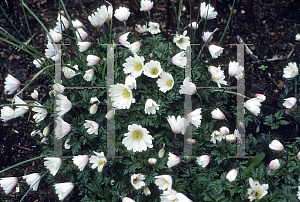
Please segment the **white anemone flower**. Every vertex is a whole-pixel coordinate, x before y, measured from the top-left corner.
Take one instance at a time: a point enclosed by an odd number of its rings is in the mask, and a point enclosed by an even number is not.
[[[212,117],[213,118],[219,120],[224,120],[225,119],[225,115],[223,114],[219,108],[214,109],[211,113]]]
[[[130,74],[135,78],[139,77],[142,74],[144,65],[144,58],[143,56],[139,56],[135,54],[134,53],[134,57],[131,56],[126,59],[126,63],[123,64],[124,69],[123,70],[125,74]]]
[[[157,185],[159,189],[164,190],[170,190],[172,186],[172,177],[169,175],[158,175],[160,176],[155,176],[156,180],[155,179],[155,184]]]
[[[153,6],[153,2],[149,0],[141,0],[140,4],[141,4],[140,12],[141,11],[150,11],[151,10]]]
[[[251,99],[246,101],[245,103],[245,107],[252,113],[256,116],[258,116],[258,115],[260,112],[261,103],[261,99],[257,98],[253,98]]]
[[[94,164],[90,167],[93,169],[97,168],[98,170],[98,172],[102,172],[103,168],[107,162],[107,160],[104,155],[104,152],[99,153],[94,151],[94,152],[96,155],[97,156],[93,155],[91,156],[89,160],[90,162],[90,163]]]
[[[89,134],[93,134],[98,135],[98,129],[99,127],[98,123],[94,122],[96,121],[85,120],[86,123],[84,123],[84,126],[87,130],[88,128],[87,133]]]
[[[91,42],[78,42],[77,45],[79,46],[79,50],[80,52],[84,52],[86,50],[91,46]]]
[[[216,144],[216,140],[220,141],[226,137],[220,132],[216,130],[211,134],[212,137],[210,141],[214,143],[215,144]]]
[[[126,76],[125,81],[125,85],[129,87],[131,89],[136,89],[136,79],[130,74]]]
[[[34,118],[36,123],[40,122],[40,121],[44,120],[44,119],[47,115],[47,110],[39,107],[33,107],[32,110],[33,111],[38,113],[34,115],[33,118]],[[35,102],[34,105],[41,106],[43,106],[37,102]]]
[[[10,95],[14,93],[15,91],[19,89],[20,83],[16,78],[9,74],[8,75],[5,79],[4,86],[5,91],[9,93],[6,94]]]
[[[96,27],[101,27],[104,23],[105,22],[101,19],[99,14],[97,13],[99,12],[95,12],[89,16],[88,15],[88,19],[93,26]]]
[[[192,22],[191,24],[190,22],[188,26],[193,29],[198,29],[198,23],[196,22]]]
[[[33,59],[33,64],[37,67],[35,68],[40,68],[42,66],[43,62],[39,59],[35,59],[34,61]],[[40,58],[43,60],[44,60],[44,58]]]
[[[269,185],[267,184],[260,185],[258,181],[253,181],[253,179],[251,178],[249,178],[249,183],[251,187],[250,189],[247,189],[247,192],[249,195],[247,199],[250,199],[250,201],[257,199],[260,199],[268,193],[267,188],[268,190]]]
[[[135,202],[135,201],[128,197],[123,197],[122,200],[122,202]]]
[[[100,58],[94,55],[88,55],[87,58],[87,62],[88,62],[87,66],[92,66],[98,64],[100,60]]]
[[[139,152],[146,151],[147,149],[147,147],[152,148],[153,147],[152,142],[153,137],[150,134],[149,136],[149,132],[146,128],[142,128],[142,126],[135,124],[131,124],[133,125],[128,125],[128,130],[129,132],[124,134],[125,137],[122,142],[128,150],[133,150],[133,152]]]
[[[197,163],[203,167],[204,168],[209,164],[210,160],[210,156],[208,155],[203,155],[198,157],[197,158]]]
[[[131,176],[131,180],[130,181],[134,188],[138,190],[139,189],[143,186],[145,186],[145,184],[143,180],[145,179],[145,176],[140,174],[135,174]]]
[[[94,70],[92,69],[88,69],[90,70],[85,71],[85,75],[83,76],[84,80],[88,81],[88,82],[92,80],[94,74]]]
[[[122,22],[127,21],[130,15],[130,12],[128,8],[124,7],[119,7],[119,8],[115,10],[115,14],[114,15],[118,20]]]
[[[28,185],[31,186],[34,184],[35,184],[32,189],[33,191],[37,191],[41,178],[40,180],[40,176],[41,177],[39,173],[31,173],[33,174],[26,175],[21,178],[25,179]]]
[[[226,178],[227,180],[228,178],[229,182],[231,182],[235,180],[238,173],[238,170],[237,169],[233,169],[227,173]]]
[[[178,202],[178,200],[176,196],[177,192],[177,191],[170,189],[166,190],[168,191],[163,191],[163,194],[160,196],[161,202],[171,202],[175,201],[173,202]]]
[[[31,93],[31,96],[34,100],[38,98],[38,91],[34,89],[33,93]]]
[[[159,61],[150,60],[150,62],[146,63],[144,66],[144,74],[149,77],[152,78],[157,78],[163,71],[163,69],[162,69]]]
[[[213,59],[215,59],[219,57],[223,52],[224,48],[214,45],[209,45],[209,46],[208,48],[211,55]]]
[[[46,167],[50,172],[53,176],[55,176],[59,169],[61,165],[62,161],[60,158],[56,157],[48,157],[44,158],[44,161],[45,159],[44,164]]]
[[[91,105],[92,104],[96,104],[100,103],[100,102],[97,97],[91,97],[90,100]]]
[[[67,96],[65,96],[61,94],[60,93],[57,97],[60,99],[58,100],[57,101],[58,108],[57,106],[56,111],[58,111],[58,115],[61,116],[62,116],[68,112],[72,107],[72,103],[68,100]]]
[[[131,103],[135,103],[135,99],[133,97],[131,89],[127,86],[123,84],[118,84],[116,85],[111,85],[109,89],[109,95],[111,98],[113,102],[113,107],[115,107],[121,109],[129,109],[131,105]]]
[[[296,63],[295,62],[292,62],[288,63],[288,67],[287,65],[283,70],[283,77],[289,79],[296,77],[298,74],[298,68]]]
[[[140,24],[136,24],[135,28],[135,32],[136,31],[141,34],[142,33],[146,32],[147,30],[148,32],[147,26],[147,22],[145,25],[141,26]]]
[[[204,32],[202,37],[204,42],[206,42],[208,39],[209,39],[209,42],[213,39],[213,35],[211,38],[210,39],[209,38],[212,33],[213,34],[213,32],[206,31],[208,32]]]
[[[59,33],[59,31],[54,28],[55,29],[50,29],[49,31],[50,37],[48,34],[47,36],[47,40],[50,41],[51,41],[50,35],[51,36],[54,42],[57,43],[61,41],[62,39],[62,35],[63,34]]]
[[[157,34],[161,32],[160,30],[160,26],[159,23],[151,22],[149,22],[149,26],[148,30],[153,36],[153,34]]]
[[[190,47],[190,38],[185,36],[187,35],[187,33],[186,29],[183,33],[183,35],[178,35],[177,33],[174,37],[173,42],[176,43],[177,46],[181,49],[186,50],[189,45]]]
[[[56,126],[55,130],[55,134],[57,139],[61,139],[71,131],[71,125],[63,120],[60,115],[55,121],[56,121],[57,128]]]
[[[83,28],[80,28],[76,29],[76,36],[78,40],[79,42],[80,40],[80,42],[85,40],[88,36],[87,32],[85,32]]]
[[[144,110],[146,114],[155,114],[157,109],[158,111],[159,109],[160,104],[159,106],[155,101],[151,99],[147,99],[146,103],[145,104],[145,108]]]
[[[244,67],[239,65],[239,63],[237,62],[231,62],[230,60],[229,67],[228,71],[229,75],[229,76],[234,77],[238,80],[239,79],[241,79],[243,77]]]
[[[66,79],[70,79],[79,74],[81,73],[77,73],[72,69],[64,66],[62,70],[63,70],[64,75]],[[74,65],[73,68],[77,70],[79,70],[78,67],[78,65]],[[70,65],[69,63],[68,65]]]
[[[218,14],[215,10],[214,12],[214,7],[212,7],[209,3],[207,6],[205,2],[203,2],[202,4],[201,2],[200,9],[200,14],[201,18],[205,20],[205,19],[210,20],[216,18],[216,17]]]
[[[141,41],[137,41],[129,45],[128,49],[129,47],[129,50],[133,53],[131,54],[136,54],[139,50],[141,45]]]
[[[255,94],[255,97],[261,100],[261,102],[265,101],[266,100],[266,96],[261,94]]]
[[[11,108],[7,106],[6,106],[2,108],[1,111],[1,117],[0,117],[4,123],[5,122],[8,121],[17,117],[15,117],[15,113],[14,109]]]
[[[199,108],[191,112],[187,115],[187,120],[192,124],[198,128],[201,124],[201,118],[202,120],[201,112],[201,108]]]
[[[185,56],[185,52],[183,51],[180,52],[173,56],[171,60],[172,64],[173,64],[179,67],[184,68],[186,66],[187,62],[187,60]]]
[[[292,97],[284,99],[285,101],[283,104],[283,106],[289,109],[290,108],[291,108],[296,104],[297,100],[295,97]]]
[[[170,90],[171,90],[174,85],[174,80],[171,74],[166,72],[162,72],[159,76],[159,79],[155,82],[158,84],[159,90],[163,92],[164,93],[165,93]]]
[[[284,150],[284,146],[277,140],[273,140],[269,145],[270,149],[278,151],[280,151]]]
[[[188,124],[188,123],[187,119],[183,118],[180,116],[179,115],[176,119],[175,116],[168,116],[167,120],[170,125],[171,128],[174,134],[178,134],[180,133],[184,134],[186,130],[186,128]]]
[[[79,29],[77,28],[82,28],[83,27],[83,23],[81,22],[77,19],[74,21],[72,19],[72,23],[74,27],[74,28]]]
[[[48,41],[47,45],[46,46],[47,48],[45,50],[45,56],[48,58],[50,58],[55,61],[59,59],[60,55],[61,55],[61,50],[60,50],[59,50],[57,46],[51,43],[51,41]],[[58,52],[57,54],[56,49],[59,51],[60,51],[60,52],[59,54]]]
[[[168,155],[168,159],[167,164],[168,168],[170,168],[174,166],[179,164],[181,161],[181,159],[177,156],[169,152]]]
[[[113,8],[110,4],[107,8],[104,4],[103,6],[102,6],[99,8],[97,8],[97,12],[94,13],[101,19],[101,21],[105,22],[109,22],[111,20],[113,12]]]
[[[0,184],[3,189],[5,193],[6,194],[10,193],[13,188],[15,187],[18,182],[18,181],[17,177],[7,177],[5,178],[1,178],[0,180]]]
[[[186,77],[183,82],[183,86],[182,84],[180,87],[179,93],[181,94],[192,95],[196,93],[197,91],[195,84],[194,84],[190,81],[190,77]]]
[[[58,183],[54,184],[56,194],[58,194],[58,197],[60,201],[64,200],[67,195],[72,191],[74,187],[74,183],[68,182],[64,182],[66,183]]]
[[[55,29],[56,29],[60,32],[64,31],[64,30],[69,28],[70,24],[68,20],[63,16],[59,13],[58,14],[58,15],[56,25]]]
[[[275,171],[273,170],[277,170],[280,166],[279,160],[277,159],[275,159],[271,161],[268,167],[270,168],[268,169]]]
[[[17,106],[15,110],[15,117],[17,117],[21,116],[26,113],[29,109],[29,107],[25,106]],[[17,96],[15,96],[14,104],[28,104],[25,102]]]
[[[74,164],[77,165],[80,171],[83,171],[84,167],[87,165],[89,158],[89,156],[87,155],[77,155],[79,156],[74,156],[72,159]]]
[[[228,130],[230,129],[224,126],[222,126],[219,130],[222,134],[223,135],[228,135],[230,131]]]
[[[224,72],[219,66],[216,71],[213,71],[211,78],[212,81],[216,83],[217,83],[218,87],[221,87],[221,84],[226,85],[227,85],[227,81],[225,81],[225,77]]]
[[[300,41],[300,34],[298,32],[295,37],[295,41],[296,40]]]
[[[124,34],[119,37],[118,40],[120,43],[121,44],[126,47],[128,48],[130,45],[130,44],[127,40],[128,36],[130,32],[128,32]]]

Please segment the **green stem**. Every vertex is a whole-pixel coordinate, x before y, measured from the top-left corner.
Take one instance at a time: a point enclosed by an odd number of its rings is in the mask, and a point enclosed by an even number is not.
[[[27,104],[2,104],[4,105],[0,105],[0,107],[11,106],[9,107],[16,106],[21,106],[36,107],[46,109],[53,111],[54,111],[54,108],[53,108],[46,106],[33,105]]]
[[[209,37],[204,44],[201,49],[200,52],[199,52],[197,57],[194,63],[194,64],[200,59],[201,55],[202,52],[205,46],[206,46],[210,39],[213,35],[218,29],[219,28],[216,28]]]
[[[24,18],[25,18],[27,28],[32,41],[36,49],[36,46],[33,39],[31,31],[27,18],[25,10],[23,5],[22,4],[22,9],[24,14]]]
[[[293,157],[288,160],[287,161],[283,166],[274,173],[271,177],[275,176],[280,170],[286,166],[288,162],[296,158],[298,156],[295,156]]]
[[[0,174],[6,171],[18,166],[26,163],[32,161],[42,158],[49,156],[51,155],[48,154],[46,155],[39,156],[31,159],[29,159],[24,161],[16,164],[0,171]]]
[[[235,1],[236,0],[233,0],[233,2],[230,14],[229,18],[227,22],[227,24],[223,33],[219,42],[218,43],[218,47],[220,45],[225,35],[228,28],[229,24],[231,21],[232,14],[234,9]]]
[[[170,0],[170,1],[172,5],[172,7],[174,11],[175,16],[177,23],[177,31],[179,35],[180,33],[180,25],[178,21],[178,18],[176,10],[172,0]]]
[[[250,99],[250,98],[242,94],[234,92],[229,91],[217,90],[211,90],[211,92],[222,92],[230,94],[232,94],[246,98]]]

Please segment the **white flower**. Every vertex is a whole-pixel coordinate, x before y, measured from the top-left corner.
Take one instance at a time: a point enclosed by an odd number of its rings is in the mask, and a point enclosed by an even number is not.
[[[160,196],[161,198],[161,202],[193,202],[183,194],[181,193],[177,193],[177,191],[170,189],[171,190],[164,191],[162,195]]]
[[[172,177],[169,175],[158,175],[160,176],[155,176],[156,180],[155,179],[155,184],[157,185],[159,189],[164,190],[170,190],[172,186]]]
[[[157,109],[158,110],[159,110],[159,106],[161,105],[156,104],[156,103],[155,101],[151,99],[147,99],[146,103],[145,104],[145,108],[144,110],[146,114],[155,114]]]
[[[44,119],[47,115],[47,110],[39,107],[33,107],[32,110],[33,111],[38,113],[33,116],[33,117],[37,123],[43,120],[44,120]],[[34,105],[41,106],[43,106],[37,102],[35,102]]]
[[[88,69],[90,70],[85,71],[85,75],[83,76],[84,80],[89,81],[91,81],[93,77],[94,73],[94,70],[92,69]]]
[[[173,64],[180,67],[184,68],[186,66],[187,62],[187,60],[185,56],[185,52],[183,51],[180,52],[173,56],[171,60],[172,64]]]
[[[89,158],[89,156],[87,155],[77,155],[79,156],[74,156],[73,159],[72,158],[74,164],[77,165],[80,171],[83,171],[84,167],[87,165]]]
[[[197,163],[203,167],[204,168],[209,164],[210,160],[210,156],[208,155],[203,155],[198,157],[197,158]]]
[[[88,132],[86,133],[91,134],[95,133],[93,134],[98,135],[98,130],[99,126],[98,123],[94,122],[95,121],[85,120],[86,123],[84,123],[84,127],[89,130],[86,131]]]
[[[226,178],[227,180],[228,178],[229,182],[231,182],[235,180],[238,173],[238,170],[237,169],[233,169],[227,173]]]
[[[159,28],[160,27],[159,23],[151,22],[149,22],[149,26],[148,31],[152,34],[157,34],[161,32]]]
[[[32,94],[31,92],[31,96],[33,99],[37,99],[38,97],[38,91],[36,90],[34,90]]]
[[[7,106],[6,106],[2,108],[1,111],[1,115],[0,119],[1,118],[3,122],[5,122],[12,119],[17,118],[15,117],[15,113],[14,109],[11,108]]]
[[[122,22],[127,21],[128,17],[129,19],[130,13],[130,12],[128,8],[124,7],[119,7],[119,8],[115,10],[115,14],[114,15],[118,20]]]
[[[50,37],[48,34],[47,37],[47,38],[50,42],[51,40],[50,35],[52,38],[55,43],[56,43],[60,42],[62,39],[62,35],[63,34],[59,33],[59,31],[54,28],[55,29],[50,29],[49,31]]]
[[[107,160],[104,155],[104,152],[98,153],[94,151],[94,152],[96,155],[97,156],[93,155],[91,156],[89,160],[90,162],[90,163],[94,164],[90,167],[93,169],[97,168],[98,166],[98,172],[102,172],[103,168],[107,162]]]
[[[40,177],[41,177],[39,173],[34,173],[27,175],[23,176],[23,179],[25,179],[28,185],[33,186],[31,185],[35,184],[32,189],[33,191],[37,191],[40,181]]]
[[[79,74],[81,73],[77,73],[72,69],[64,66],[63,68],[63,72],[66,79],[70,79],[74,77],[74,76]],[[74,65],[73,68],[77,70],[78,70],[78,65]],[[68,65],[70,65],[69,63]]]
[[[162,72],[159,76],[160,78],[155,82],[158,84],[159,90],[165,93],[166,92],[170,90],[171,90],[174,85],[174,80],[171,74],[166,72]]]
[[[56,110],[58,111],[58,115],[61,116],[62,116],[68,112],[72,107],[72,103],[68,100],[67,96],[65,96],[61,94],[60,93],[57,97],[60,99],[58,100],[57,101],[58,108],[57,106]]]
[[[100,27],[102,26],[104,22],[101,18],[98,12],[95,12],[89,16],[88,15],[88,19],[93,26],[96,27]]]
[[[93,104],[90,108],[89,112],[91,113],[89,114],[95,114],[96,113],[98,109],[98,105],[97,104]]]
[[[300,186],[298,186],[298,191],[297,195],[299,200],[300,200]],[[299,37],[300,37],[300,36],[299,35]]]
[[[136,80],[130,73],[127,77],[126,75],[125,81],[125,85],[129,87],[130,89],[134,89],[132,88],[136,89]]]
[[[159,61],[149,60],[151,61],[145,64],[143,70],[144,68],[144,74],[149,77],[152,78],[157,78],[163,71],[163,69],[162,69]]]
[[[79,46],[79,50],[80,52],[84,52],[86,50],[91,46],[91,42],[78,42],[77,45]]]
[[[151,192],[149,188],[148,187],[144,187],[143,192],[146,196],[151,194]]]
[[[146,179],[145,178],[145,176],[140,174],[135,174],[131,176],[131,180],[130,181],[134,188],[138,190],[139,189],[143,186],[145,186],[145,184],[142,180]]]
[[[97,97],[91,97],[90,100],[91,105],[92,104],[96,104],[100,103],[100,102]]]
[[[17,177],[8,177],[4,178],[1,178],[0,180],[0,184],[1,186],[5,192],[5,194],[6,194],[10,193],[13,188],[15,187],[18,182],[18,181]]]
[[[222,135],[228,135],[229,133],[229,128],[228,128],[224,126],[223,126],[218,130],[220,131]]]
[[[48,41],[48,43],[46,47],[48,48],[46,49],[45,50],[45,56],[48,58],[50,58],[55,61],[59,59],[60,56],[59,55],[61,54],[61,50],[60,49],[59,51],[57,46],[52,44],[51,41]],[[60,54],[56,52],[56,48],[59,52],[60,50]]]
[[[278,169],[280,166],[279,160],[277,159],[273,160],[272,160],[269,165],[269,169],[273,170],[273,171]]]
[[[270,143],[272,144],[269,144],[269,146],[272,150],[281,151],[285,148],[284,147],[278,140],[274,140]]]
[[[225,138],[224,134],[223,136],[222,133],[216,130],[211,134],[212,137],[210,141],[214,143],[215,144],[216,144],[216,140],[220,141]]]
[[[179,115],[176,119],[175,116],[168,116],[167,120],[170,125],[171,128],[174,134],[178,134],[180,133],[184,134],[187,126],[188,125],[188,121],[184,118],[183,118],[180,116]]]
[[[298,74],[298,68],[296,63],[295,62],[292,62],[288,63],[288,67],[287,65],[283,70],[283,77],[288,79],[296,77]]]
[[[67,143],[71,140],[69,138],[67,139],[66,140],[64,145],[65,149],[70,149],[71,146]]]
[[[130,32],[128,32],[124,34],[119,37],[118,40],[120,43],[121,44],[126,47],[128,48],[130,45],[130,44],[127,40],[127,38]]]
[[[55,134],[57,139],[61,139],[62,138],[66,135],[71,131],[71,125],[63,120],[60,115],[55,121],[56,121],[57,128],[56,126],[55,130]]]
[[[193,28],[194,29],[198,29],[198,23],[197,22],[193,22],[188,25],[188,26]]]
[[[78,40],[79,42],[80,40],[80,42],[85,40],[88,36],[87,32],[85,32],[83,28],[78,28],[76,31],[76,36]]]
[[[229,68],[228,70],[229,76],[234,77],[237,79],[239,79],[243,77],[244,67],[238,65],[240,64],[237,62],[231,62],[231,60],[229,64]]]
[[[236,142],[236,138],[237,139],[235,134],[228,134],[230,135],[226,135],[225,139],[230,142]]]
[[[17,106],[15,110],[15,115],[13,116],[17,117],[21,116],[26,113],[29,109],[29,107],[25,106]],[[15,96],[15,99],[14,104],[28,104],[25,102],[17,96]]]
[[[101,19],[101,21],[105,22],[109,22],[111,20],[113,11],[113,7],[110,5],[109,4],[108,8],[104,5],[99,8],[97,8],[97,12],[94,13]]]
[[[81,22],[77,19],[74,21],[72,21],[72,23],[75,29],[76,28],[77,29],[83,27],[83,23]]]
[[[209,45],[209,46],[208,48],[211,55],[213,59],[218,58],[222,53],[224,48],[214,45]]]
[[[191,112],[186,116],[188,121],[192,124],[198,128],[201,124],[201,118],[202,120],[201,112],[201,108],[199,108]]]
[[[128,125],[128,130],[129,132],[124,134],[125,137],[122,142],[128,150],[132,150],[133,148],[133,152],[139,151],[138,152],[146,151],[147,149],[147,147],[151,148],[153,147],[152,142],[153,137],[150,134],[149,136],[149,131],[141,126],[136,124],[131,124],[133,125]]]
[[[124,69],[123,70],[125,74],[130,74],[135,78],[139,77],[142,74],[144,65],[144,58],[143,56],[139,56],[135,54],[134,53],[134,58],[131,56],[126,59],[126,63],[123,64]]]
[[[285,101],[283,104],[283,106],[289,109],[290,108],[291,108],[296,104],[297,100],[295,97],[292,97],[284,99]]]
[[[149,0],[141,0],[140,4],[141,4],[140,12],[141,11],[150,11],[151,10],[153,6],[153,2]]]
[[[132,95],[132,93],[131,89],[127,86],[122,84],[119,84],[115,85],[111,85],[109,89],[110,94],[109,95],[111,98],[113,102],[113,107],[116,107],[120,109],[129,109],[131,105],[131,103],[134,103],[135,101]]]
[[[206,19],[208,20],[216,18],[216,17],[218,14],[215,10],[214,12],[214,7],[213,7],[210,5],[208,4],[207,6],[205,2],[203,2],[202,4],[201,2],[200,9],[200,15],[202,19]]]
[[[5,79],[4,85],[5,84],[4,88],[6,92],[9,92],[6,94],[10,95],[13,94],[17,89],[18,91],[19,85],[20,87],[20,82],[14,77],[12,75],[8,74],[8,75]]]
[[[190,81],[191,78],[190,77],[186,77],[183,82],[183,86],[182,84],[180,87],[179,93],[181,94],[192,95],[196,93],[197,91],[196,86],[191,82]]]
[[[56,29],[60,32],[64,31],[64,30],[69,28],[70,24],[68,20],[63,16],[59,13],[58,14],[58,15],[56,25],[55,29]]]
[[[299,160],[300,160],[300,150],[297,155],[296,155]]]
[[[177,46],[181,49],[186,50],[189,45],[190,47],[190,38],[185,36],[187,35],[187,33],[186,29],[183,33],[183,35],[178,35],[177,33],[174,37],[173,42],[176,43]]]
[[[136,202],[130,198],[126,197],[123,197],[122,200],[122,202]]]
[[[157,163],[157,159],[155,158],[149,158],[148,161],[149,164],[152,165],[156,164]]]
[[[180,163],[181,161],[181,159],[177,156],[169,152],[168,157],[167,165],[169,169],[170,168]]]
[[[98,64],[100,60],[100,58],[94,55],[88,55],[87,58],[88,63],[87,66],[92,66]]]
[[[40,59],[37,59],[33,60],[33,64],[37,67],[35,68],[40,68],[43,63]],[[45,58],[41,58],[42,60]]]
[[[212,33],[213,34],[213,32],[206,31],[208,32],[204,32],[202,37],[204,42],[206,42]],[[213,38],[213,36],[209,39],[209,43]]]
[[[131,54],[136,54],[140,48],[141,44],[141,41],[137,41],[129,45],[128,49],[129,47],[129,50],[133,53]]]
[[[192,200],[191,200],[185,196],[185,195],[181,193],[177,193],[176,195],[178,202],[192,202]]]
[[[212,117],[213,118],[218,120],[222,120],[225,119],[225,115],[221,112],[219,108],[214,109],[211,113]]]
[[[261,94],[255,94],[255,97],[261,100],[261,102],[265,101],[266,100],[266,96],[265,96]]]
[[[299,42],[300,38],[300,34],[297,33],[295,37],[295,40],[298,40]]]
[[[257,199],[260,199],[268,193],[267,189],[269,188],[268,184],[266,184],[260,185],[258,181],[253,181],[253,179],[251,178],[249,178],[249,183],[251,187],[250,189],[247,189],[247,192],[249,195],[247,199],[250,199],[250,201]]]
[[[58,196],[59,200],[63,201],[65,197],[73,190],[74,186],[74,184],[70,182],[66,182],[64,183],[58,183],[54,184],[56,194],[58,194]]]
[[[135,32],[136,31],[139,33],[143,33],[149,30],[147,28],[147,22],[145,25],[141,26],[140,24],[136,24],[135,28]]]
[[[196,139],[194,139],[188,138],[187,141],[187,143],[193,145],[193,144],[197,144],[197,143]]]
[[[260,112],[261,103],[261,99],[257,98],[253,98],[251,99],[246,101],[245,103],[245,107],[256,116],[258,116],[258,115]]]
[[[63,92],[65,87],[62,85],[58,83],[54,83],[56,84],[53,84],[53,88],[55,91],[55,92],[59,94]]]
[[[61,165],[62,161],[60,158],[54,157],[48,157],[44,158],[45,162],[44,160],[44,165],[45,165],[48,170],[49,168],[50,173],[54,176],[55,176],[59,169]]]
[[[220,69],[222,68],[220,67],[218,67],[216,71],[213,71],[211,78],[211,80],[217,83],[219,88],[220,86],[221,88],[221,84],[227,85],[227,81],[226,83],[225,78],[224,71]]]

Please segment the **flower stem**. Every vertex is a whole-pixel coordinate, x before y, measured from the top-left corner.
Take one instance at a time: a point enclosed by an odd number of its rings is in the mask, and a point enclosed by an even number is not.
[[[287,161],[283,166],[274,173],[271,177],[275,176],[280,170],[286,166],[288,162],[296,158],[298,156],[295,156],[293,157],[288,160]]]
[[[202,52],[205,46],[206,46],[210,39],[217,30],[218,32],[218,28],[216,28],[211,34],[207,40],[205,42],[197,56],[196,60],[195,60],[194,64],[197,63],[198,60],[200,59],[201,55]]]

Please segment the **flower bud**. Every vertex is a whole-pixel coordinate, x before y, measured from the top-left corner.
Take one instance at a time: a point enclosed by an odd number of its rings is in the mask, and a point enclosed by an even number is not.
[[[151,192],[149,188],[147,187],[146,186],[143,190],[143,192],[146,196],[151,194]]]
[[[98,106],[97,104],[93,104],[90,108],[90,114],[95,114],[97,112]]]
[[[84,41],[88,36],[88,35],[84,30],[83,28],[78,28],[76,31],[76,35],[79,42]]]
[[[41,140],[41,144],[42,143],[48,144],[47,143],[46,141],[49,139],[45,137]]]
[[[50,130],[50,127],[48,126],[46,126],[43,131],[43,136],[45,136],[45,137],[49,134]]]
[[[114,181],[115,182],[113,178],[110,182],[111,185],[114,185]]]
[[[228,135],[229,133],[229,129],[227,127],[223,126],[218,130],[223,134],[221,135]]]
[[[67,139],[66,140],[64,145],[65,149],[70,149],[70,145],[67,143],[71,140],[69,138]]]
[[[106,115],[106,118],[109,119],[113,118],[113,117],[115,114],[115,109],[111,109]]]
[[[225,115],[223,114],[219,108],[214,109],[211,113],[212,117],[213,118],[219,120],[224,120],[225,119]]]
[[[269,169],[273,170],[273,171],[278,169],[280,166],[279,160],[277,159],[273,160],[272,160],[269,165]]]
[[[148,161],[149,164],[153,165],[157,163],[157,159],[155,158],[149,158]]]
[[[34,100],[38,98],[38,91],[34,90],[33,94],[32,92],[31,95],[31,96]]]
[[[300,150],[298,154],[297,153],[297,157],[300,161]]]
[[[163,158],[165,154],[165,150],[164,149],[160,149],[158,155],[159,158]]]
[[[226,176],[226,179],[230,180],[228,181],[231,182],[235,180],[238,173],[238,170],[236,169],[232,169],[231,172],[230,170]]]
[[[35,136],[37,131],[38,130],[35,130],[31,132],[31,136]]]
[[[140,49],[141,43],[140,41],[137,41],[133,43],[128,47],[130,51],[134,54]]]
[[[226,140],[232,142],[236,142],[236,135],[232,134],[228,134],[230,135],[226,135]]]
[[[197,141],[194,139],[188,138],[187,141],[188,144],[197,144]]]
[[[91,46],[91,42],[78,42],[77,44],[79,48],[80,53],[81,52],[84,52],[86,50]]]
[[[73,26],[77,29],[83,27],[83,23],[81,22],[77,19],[74,21],[72,21]]]
[[[273,140],[269,146],[272,150],[282,151],[284,148],[284,146],[277,140]]]

